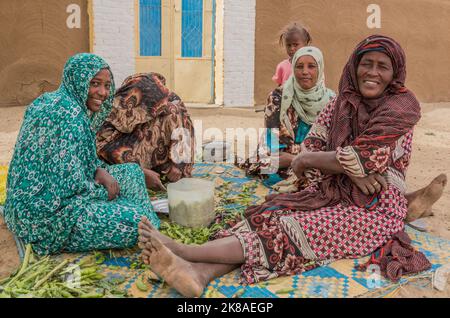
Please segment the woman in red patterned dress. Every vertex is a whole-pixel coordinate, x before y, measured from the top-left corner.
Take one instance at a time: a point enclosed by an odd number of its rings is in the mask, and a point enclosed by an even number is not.
[[[344,69],[339,86],[339,95],[328,104],[320,114],[303,144],[305,150],[293,160],[292,166],[298,178],[308,178],[312,182],[309,187],[297,193],[272,195],[262,205],[249,207],[246,212],[246,218],[230,229],[219,232],[216,239],[200,246],[189,246],[176,243],[155,230],[144,219],[139,228],[143,259],[170,285],[186,296],[199,296],[209,281],[234,269],[241,265],[243,283],[255,283],[285,275],[293,275],[339,259],[364,257],[374,252],[404,228],[407,206],[405,195],[405,173],[410,160],[413,129],[420,118],[420,105],[413,93],[404,86],[406,74],[405,55],[400,45],[391,38],[373,35],[367,38],[357,46]]]

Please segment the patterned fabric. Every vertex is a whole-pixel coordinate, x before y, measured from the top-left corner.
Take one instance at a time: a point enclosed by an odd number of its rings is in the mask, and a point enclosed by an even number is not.
[[[64,248],[64,251],[71,252],[80,252],[94,250],[107,249],[130,248],[136,244],[138,236],[137,226],[143,216],[147,216],[158,228],[160,222],[153,210],[153,208],[149,199],[142,171],[137,164],[127,164],[113,165],[106,168],[109,173],[118,181],[120,188],[120,196],[112,202],[103,200],[97,200],[89,203],[79,208],[81,212],[71,232]]]
[[[265,127],[270,129],[264,137],[259,141],[257,150],[255,155],[242,163],[238,164],[240,168],[245,169],[247,175],[252,176],[257,176],[266,177],[271,173],[276,173],[283,179],[287,178],[290,174],[289,169],[279,169],[275,171],[270,170],[272,162],[271,154],[276,151],[281,152],[286,152],[294,155],[300,153],[300,145],[311,127],[300,120],[294,108],[290,107],[287,112],[294,134],[290,134],[282,122],[280,122],[280,114],[282,95],[282,88],[277,88],[269,95],[264,117]],[[274,149],[271,145],[273,145],[273,140],[278,140],[278,149]]]
[[[402,231],[397,234],[375,253],[372,255],[367,263],[357,266],[358,270],[366,271],[369,265],[374,264],[378,265],[383,276],[391,281],[398,282],[403,275],[415,274],[430,269],[432,265],[423,253],[414,249],[411,245],[411,239],[406,232]]]
[[[117,163],[134,162],[144,168],[153,170],[163,175],[167,174],[173,168],[178,168],[182,173],[182,177],[187,177],[191,175],[194,159],[195,146],[194,129],[186,108],[180,98],[164,86],[166,81],[160,74],[154,73],[138,74],[128,77],[116,94],[112,111],[97,135],[97,145],[99,157],[109,163]]]
[[[158,227],[159,222],[147,197],[143,174],[137,165],[127,165],[107,168],[96,156],[95,132],[110,110],[114,89],[111,85],[110,98],[103,104],[101,112],[91,115],[86,106],[90,82],[100,70],[110,68],[104,60],[94,54],[77,54],[68,60],[64,68],[62,83],[57,91],[41,95],[27,108],[16,144],[7,179],[7,197],[5,207],[5,219],[9,229],[27,244],[31,243],[35,251],[40,255],[58,253],[65,250],[76,251],[83,251],[91,249],[120,248],[135,245],[138,220],[145,215]],[[113,201],[108,201],[107,189],[93,181],[98,167],[104,167],[117,179],[121,187],[121,196]]]
[[[280,115],[283,92],[283,88],[277,88],[269,95],[267,105],[265,109],[265,127],[273,130],[271,133],[271,138],[277,138],[280,146],[280,151],[284,151],[293,154],[298,154],[300,151],[300,146],[310,129],[312,127],[300,119],[298,114],[292,106],[287,109],[287,117],[292,128],[291,133],[287,128],[284,122],[280,121]]]

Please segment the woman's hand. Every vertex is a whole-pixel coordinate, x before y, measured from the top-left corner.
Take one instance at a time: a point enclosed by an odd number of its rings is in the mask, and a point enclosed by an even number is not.
[[[182,174],[181,170],[176,167],[177,166],[172,166],[170,170],[167,175],[168,180],[171,182],[176,182],[181,179],[182,175]]]
[[[291,166],[295,174],[298,178],[304,177],[304,173],[305,171],[308,167],[306,163],[306,156],[309,154],[306,152],[300,152],[292,161]]]
[[[98,168],[96,171],[95,178],[95,182],[105,187],[108,193],[108,199],[109,201],[114,200],[118,196],[120,192],[120,188],[118,183],[117,180],[112,177],[106,170],[102,168]]]
[[[287,168],[291,166],[292,162],[295,157],[295,155],[285,152],[280,152],[279,157],[279,168]]]
[[[291,163],[291,167],[292,167],[295,174],[298,178],[304,177],[304,173],[307,168],[311,168],[306,165],[306,156],[310,153],[307,149],[303,142],[300,145],[300,152],[298,155],[294,156]]]
[[[160,176],[157,172],[151,171],[153,170],[143,168],[144,175],[147,188],[156,191],[166,191],[166,189],[164,185],[163,185],[161,181]]]
[[[375,193],[378,193],[387,189],[387,183],[384,177],[378,174],[372,174],[361,178],[348,175],[349,177],[352,181],[363,193],[367,195],[371,195]]]

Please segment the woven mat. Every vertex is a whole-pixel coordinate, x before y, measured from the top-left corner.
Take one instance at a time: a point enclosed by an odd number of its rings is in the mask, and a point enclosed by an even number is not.
[[[206,288],[202,297],[227,298],[235,297],[282,298],[342,298],[363,297],[369,295],[373,297],[382,297],[387,295],[399,286],[417,278],[428,277],[438,268],[450,262],[450,241],[417,231],[407,227],[407,232],[413,241],[413,246],[425,254],[433,265],[429,271],[415,276],[404,277],[397,283],[393,283],[384,279],[373,273],[356,271],[355,266],[366,261],[369,257],[353,260],[343,260],[294,276],[278,278],[270,281],[253,285],[245,286],[239,285],[239,269],[232,272],[211,282]],[[102,273],[123,280],[122,288],[132,297],[147,298],[174,298],[182,296],[163,282],[158,280],[155,274],[147,270],[134,268],[139,255],[139,250],[129,250],[105,252],[106,259],[102,267]],[[196,164],[194,172],[195,177],[206,178],[214,180],[218,186],[225,181],[232,183],[232,191],[238,194],[244,184],[256,182],[255,180],[247,178],[242,171],[230,165],[212,164]],[[260,181],[253,197],[254,203],[261,201],[269,191]],[[84,254],[63,254],[55,257],[60,258],[80,259],[88,256]],[[137,280],[146,282],[148,291],[143,291],[136,284]],[[23,255],[22,245],[18,242],[19,253]],[[0,190],[3,189],[0,181]]]

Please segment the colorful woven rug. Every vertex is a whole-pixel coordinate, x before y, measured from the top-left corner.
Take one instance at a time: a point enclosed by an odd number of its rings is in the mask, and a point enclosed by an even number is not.
[[[4,205],[6,198],[6,183],[8,170],[8,166],[0,166],[0,206],[3,205]]]
[[[204,291],[203,298],[230,298],[234,297],[247,298],[346,298],[359,297],[383,297],[388,296],[400,286],[412,281],[423,278],[429,279],[436,269],[450,262],[450,241],[417,231],[407,227],[407,231],[413,241],[413,246],[425,254],[433,265],[429,271],[414,276],[404,277],[397,283],[393,283],[382,278],[375,272],[360,272],[355,270],[355,266],[366,261],[367,257],[355,260],[341,260],[296,276],[284,277],[255,285],[243,286],[239,284],[239,269],[211,282]],[[102,266],[102,272],[108,276],[123,281],[121,286],[131,297],[156,298],[171,298],[182,297],[176,291],[168,286],[149,270],[136,268],[139,250],[116,251],[104,252],[105,260]],[[213,180],[219,185],[230,181],[233,193],[240,193],[246,184],[254,184],[256,180],[247,178],[241,170],[230,165],[212,164],[197,164],[194,173],[195,177],[206,178]],[[269,191],[261,182],[257,181],[257,185],[252,196],[253,203],[260,202]],[[61,258],[79,259],[88,256],[83,254],[64,254],[56,257]],[[141,283],[145,284],[144,289]],[[20,253],[21,248],[18,244]]]

